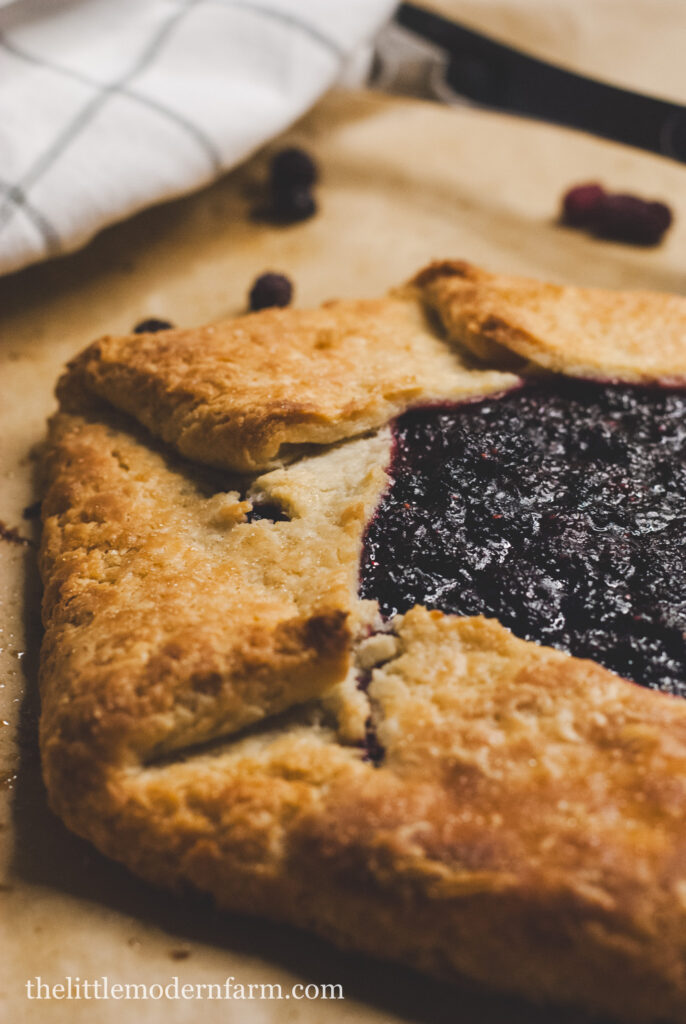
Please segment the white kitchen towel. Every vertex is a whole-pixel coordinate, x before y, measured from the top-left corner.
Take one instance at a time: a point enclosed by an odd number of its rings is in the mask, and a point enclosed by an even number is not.
[[[350,57],[369,41],[395,8],[393,0],[14,0],[0,16],[0,274],[79,247],[104,226],[149,205],[198,188],[237,163],[300,116],[338,78]]]

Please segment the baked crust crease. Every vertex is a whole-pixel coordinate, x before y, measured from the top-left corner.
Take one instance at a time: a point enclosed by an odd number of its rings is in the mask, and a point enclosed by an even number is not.
[[[522,372],[556,372],[647,380],[686,372],[686,301],[660,296],[616,296],[498,277],[459,262],[429,267],[385,300],[330,303],[316,311],[267,311],[206,328],[97,341],[71,363],[59,386],[60,410],[52,419],[47,449],[41,564],[45,633],[41,661],[41,754],[50,803],[71,829],[155,884],[208,891],[226,909],[260,914],[313,929],[342,946],[392,958],[443,977],[461,977],[538,1001],[574,1004],[622,1021],[686,1020],[686,704],[640,687],[592,663],[517,638],[494,620],[450,616],[418,606],[384,624],[374,603],[358,599],[358,567],[365,528],[388,482],[392,417],[414,405],[463,400],[516,387]]]

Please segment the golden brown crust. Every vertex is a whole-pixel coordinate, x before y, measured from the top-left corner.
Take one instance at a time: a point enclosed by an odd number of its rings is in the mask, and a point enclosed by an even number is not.
[[[528,364],[550,371],[574,376],[647,383],[682,384],[686,381],[686,297],[645,291],[623,292],[555,285],[530,279],[489,273],[462,261],[446,261],[430,265],[417,275],[413,282],[428,305],[439,314],[450,336],[488,363],[523,372]]]
[[[182,761],[137,770],[110,769],[106,782],[107,801],[91,807],[86,822],[76,822],[103,849],[155,882],[175,886],[187,882],[214,895],[222,906],[305,924],[340,944],[399,959],[442,976],[466,975],[487,984],[543,1000],[575,1002],[624,1020],[683,1019],[686,936],[683,883],[686,857],[683,811],[686,794],[686,707],[677,700],[646,691],[594,665],[516,639],[493,621],[454,618],[416,608],[400,624],[398,657],[375,671],[370,693],[387,755],[380,768],[364,761],[360,749],[340,744],[334,731],[306,718],[275,722],[272,729]],[[63,743],[56,756],[69,757]]]
[[[100,339],[73,361],[59,388],[64,402],[75,389],[86,389],[139,419],[147,428],[187,456],[220,467],[249,473],[269,466],[295,446],[332,443],[379,427],[410,405],[467,397],[506,389],[518,383],[513,375],[470,368],[456,351],[451,351],[431,326],[416,295],[411,294],[378,300],[330,303],[316,311],[269,310],[198,329]]]
[[[337,490],[338,501],[287,522],[245,522],[249,504],[232,491],[216,491],[180,462],[142,444],[118,424],[60,412],[52,422],[41,561],[46,632],[42,656],[43,678],[56,681],[61,734],[86,732],[102,758],[120,760],[143,759],[249,725],[263,716],[320,695],[345,676],[349,666],[350,633],[356,613],[356,566],[362,530],[386,478],[379,461],[387,461],[388,441],[363,441],[348,454],[355,460],[351,478]],[[254,492],[271,498],[269,475],[255,482]],[[43,718],[50,729],[53,693],[48,692]]]
[[[386,481],[391,438],[388,429],[310,454],[246,483],[183,461],[104,403],[105,397],[199,460],[235,466],[269,461],[284,444],[321,442],[296,413],[291,434],[277,432],[265,385],[275,378],[253,350],[230,349],[245,328],[274,355],[282,345],[281,368],[308,352],[315,364],[310,396],[320,416],[342,417],[342,437],[358,432],[362,416],[384,415],[439,393],[427,385],[439,366],[453,375],[444,388],[491,387],[514,378],[470,371],[454,345],[435,358],[422,340],[427,359],[408,391],[395,387],[412,362],[407,347],[394,370],[388,348],[417,314],[419,296],[437,309],[457,339],[460,301],[447,284],[469,279],[482,296],[487,275],[461,264],[429,267],[397,300],[326,307],[334,321],[330,381],[309,337],[320,313],[263,315],[220,327],[218,347],[202,331],[158,336],[98,342],[74,362],[61,388],[63,406],[50,428],[41,566],[45,586],[41,737],[44,775],[52,805],[70,827],[151,881],[173,887],[191,883],[229,909],[261,913],[311,928],[343,945],[395,958],[442,976],[460,975],[538,1000],[573,1003],[629,1021],[686,1019],[686,703],[625,682],[599,666],[515,638],[496,622],[452,617],[418,608],[384,627],[371,604],[356,598],[362,533]],[[375,340],[382,351],[372,377],[341,342],[366,317],[365,346]],[[247,411],[258,392],[270,425],[259,442]],[[362,746],[369,717],[385,754],[377,766]],[[251,509],[263,503],[281,508],[288,519],[252,521]],[[220,369],[229,349],[235,354],[238,384],[229,386]],[[351,413],[341,413],[341,387],[356,378]],[[304,373],[288,378],[288,402],[305,387]],[[193,341],[208,357],[197,370]],[[219,398],[202,397],[209,380]]]

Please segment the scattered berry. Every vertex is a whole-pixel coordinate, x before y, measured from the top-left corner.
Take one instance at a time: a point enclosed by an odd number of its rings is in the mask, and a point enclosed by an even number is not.
[[[278,224],[292,224],[308,219],[317,212],[317,204],[311,190],[318,179],[318,170],[315,161],[304,150],[294,147],[290,147],[279,152],[272,159],[268,182],[268,196],[266,202],[253,210],[252,215],[254,219],[267,221]]]
[[[318,211],[316,201],[308,188],[297,185],[287,191],[275,193],[273,208],[275,219],[283,223],[293,223],[308,219]]]
[[[664,203],[645,200],[633,195],[608,193],[598,183],[588,183],[571,188],[563,197],[561,220],[570,226],[584,228],[600,238],[642,245],[657,245],[673,221],[671,209]]]
[[[659,202],[649,202],[628,194],[607,195],[601,204],[592,227],[595,234],[604,238],[644,245],[657,245],[672,222],[671,210],[664,204]]]
[[[273,192],[289,190],[295,186],[309,189],[315,184],[318,178],[318,168],[312,157],[302,149],[295,147],[289,147],[277,153],[272,159],[270,171],[270,182]]]
[[[172,323],[163,319],[149,318],[138,323],[134,328],[133,332],[139,334],[150,333],[154,333],[170,329],[174,326]]]
[[[578,227],[586,226],[592,223],[598,209],[606,194],[602,186],[596,183],[589,183],[574,187],[567,192],[563,198],[563,207],[562,218],[565,223],[571,226]]]
[[[256,311],[270,307],[287,307],[292,300],[293,292],[293,287],[289,279],[281,274],[268,272],[258,277],[253,284],[249,294],[249,307],[251,311]]]

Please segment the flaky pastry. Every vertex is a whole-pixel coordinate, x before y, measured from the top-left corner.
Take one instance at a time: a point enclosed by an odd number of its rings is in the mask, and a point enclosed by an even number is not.
[[[435,263],[383,300],[330,303],[315,311],[270,310],[202,328],[99,340],[74,360],[59,384],[60,410],[50,421],[41,555],[45,634],[41,663],[41,752],[50,802],[69,827],[151,882],[174,888],[190,884],[230,910],[261,914],[312,929],[341,945],[392,958],[444,977],[462,977],[539,1001],[574,1004],[627,1021],[686,1020],[686,703],[621,678],[599,665],[516,637],[495,620],[449,615],[419,606],[384,622],[374,602],[358,597],[358,572],[365,529],[389,481],[393,418],[410,407],[464,401],[512,390],[532,371],[628,380],[686,379],[686,299],[567,288],[489,274],[463,263]]]

